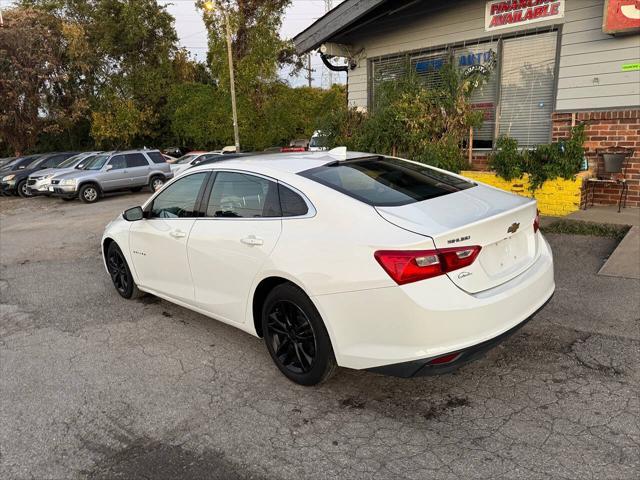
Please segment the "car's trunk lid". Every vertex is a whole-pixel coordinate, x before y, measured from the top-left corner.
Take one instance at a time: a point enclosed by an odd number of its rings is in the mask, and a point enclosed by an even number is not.
[[[428,200],[395,207],[375,207],[380,215],[389,222],[409,231],[431,237],[438,249],[477,245],[483,248],[473,265],[448,273],[449,278],[460,288],[470,293],[480,292],[502,284],[526,270],[535,261],[537,247],[533,224],[536,214],[536,201],[482,185]]]

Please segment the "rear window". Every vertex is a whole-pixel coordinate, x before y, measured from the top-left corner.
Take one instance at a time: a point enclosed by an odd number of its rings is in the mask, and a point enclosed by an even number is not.
[[[299,174],[370,205],[377,206],[400,206],[418,202],[438,197],[473,187],[474,184],[445,173],[430,168],[422,165],[396,159],[381,157],[370,157],[333,163],[302,172]]]
[[[146,152],[149,158],[155,163],[166,163],[166,159],[160,152],[156,151],[152,151],[150,152]]]

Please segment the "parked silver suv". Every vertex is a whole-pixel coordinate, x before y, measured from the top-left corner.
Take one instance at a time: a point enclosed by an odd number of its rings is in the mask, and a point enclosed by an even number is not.
[[[52,179],[49,189],[51,195],[69,200],[78,197],[86,203],[92,203],[97,201],[103,193],[117,191],[140,191],[143,187],[148,186],[154,191],[161,187],[165,182],[173,177],[171,169],[164,157],[158,150],[132,150],[130,151],[121,151],[109,152],[96,156],[90,165],[83,169],[63,174]]]

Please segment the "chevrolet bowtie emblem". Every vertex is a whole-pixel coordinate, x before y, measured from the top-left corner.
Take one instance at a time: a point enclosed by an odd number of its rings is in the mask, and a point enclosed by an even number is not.
[[[519,229],[520,223],[514,222],[507,230],[508,233],[514,233]]]

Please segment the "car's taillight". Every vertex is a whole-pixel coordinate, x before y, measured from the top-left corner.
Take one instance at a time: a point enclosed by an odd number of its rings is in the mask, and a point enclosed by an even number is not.
[[[374,256],[379,263],[397,284],[401,285],[438,276],[471,265],[475,260],[481,250],[481,246],[469,246],[434,250],[410,251],[402,251],[384,250],[375,252]]]
[[[537,233],[539,229],[540,225],[540,214],[539,210],[536,210],[536,215],[534,219],[533,225],[534,233]]]

